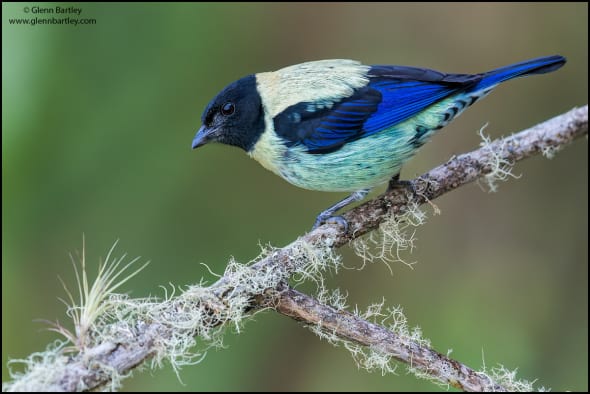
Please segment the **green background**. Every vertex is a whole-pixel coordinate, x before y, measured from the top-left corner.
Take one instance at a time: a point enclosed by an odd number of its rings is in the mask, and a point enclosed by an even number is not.
[[[222,272],[230,255],[245,263],[257,255],[259,242],[282,246],[309,229],[317,213],[344,195],[300,190],[262,168],[238,149],[214,144],[192,152],[190,145],[206,103],[228,83],[243,76],[309,60],[350,57],[368,64],[397,64],[423,66],[449,72],[476,73],[530,58],[558,53],[568,57],[568,64],[556,73],[513,81],[504,85],[441,132],[404,169],[401,179],[413,177],[457,154],[474,149],[481,142],[475,131],[488,121],[487,133],[496,139],[588,102],[588,4],[74,4],[83,9],[81,17],[96,18],[96,25],[68,26],[18,26],[7,23],[9,18],[30,16],[22,8],[39,4],[2,4],[2,348],[3,382],[8,379],[6,360],[41,350],[57,336],[34,319],[67,320],[58,297],[64,295],[56,276],[74,283],[67,252],[79,250],[85,233],[88,261],[96,264],[116,239],[121,239],[117,251],[153,261],[147,269],[123,288],[135,297],[162,293],[158,286],[170,283],[185,285],[215,278],[199,263],[205,262],[216,272]],[[412,270],[401,264],[393,265],[393,277],[383,263],[330,276],[329,285],[349,292],[349,304],[363,307],[384,297],[389,305],[403,305],[411,325],[419,325],[438,351],[453,349],[453,357],[475,368],[501,363],[553,390],[588,390],[588,149],[587,140],[579,140],[550,160],[538,156],[518,164],[514,170],[523,177],[501,184],[497,194],[488,194],[473,183],[435,201],[442,213],[417,230],[417,248],[408,259],[419,262]],[[241,335],[229,330],[225,337],[226,349],[212,350],[201,364],[181,369],[182,385],[169,367],[149,373],[143,372],[124,382],[124,390],[439,390],[431,383],[418,380],[399,367],[397,376],[359,370],[348,353],[321,340],[294,321],[267,311],[246,324]],[[356,266],[360,259],[344,249],[345,265]]]

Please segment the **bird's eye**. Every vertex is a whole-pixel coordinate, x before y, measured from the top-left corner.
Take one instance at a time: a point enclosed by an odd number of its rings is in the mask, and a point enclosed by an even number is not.
[[[230,102],[227,102],[221,107],[221,111],[222,115],[227,116],[228,116],[232,115],[235,111],[235,106],[234,104]]]

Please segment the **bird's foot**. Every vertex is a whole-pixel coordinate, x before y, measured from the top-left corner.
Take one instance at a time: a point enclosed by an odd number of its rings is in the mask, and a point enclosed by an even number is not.
[[[344,218],[340,216],[333,216],[337,211],[354,202],[360,201],[369,193],[370,189],[361,189],[354,192],[350,195],[322,212],[318,215],[314,224],[311,230],[314,230],[321,225],[325,223],[336,224],[342,228],[343,232],[346,232],[348,229],[348,224]]]
[[[417,193],[416,188],[416,186],[412,180],[400,180],[399,178],[399,174],[397,174],[397,175],[391,178],[389,182],[387,190],[388,192],[397,189],[403,189],[408,190],[414,197]]]
[[[332,216],[333,212],[325,211],[319,214],[311,230],[314,230],[323,224],[336,224],[341,228],[343,232],[347,232],[348,228],[348,224],[346,220],[341,216]]]

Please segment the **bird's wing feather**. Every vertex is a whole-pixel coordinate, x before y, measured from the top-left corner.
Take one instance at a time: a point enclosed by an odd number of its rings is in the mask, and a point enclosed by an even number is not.
[[[372,66],[369,72],[369,83],[364,87],[357,89],[354,94],[328,106],[322,106],[315,103],[299,103],[286,109],[275,117],[275,131],[292,145],[302,144],[312,153],[328,153],[338,149],[347,142],[355,140],[393,126],[407,119],[433,104],[452,94],[468,89],[481,80],[481,75],[447,74],[428,69],[398,66]]]

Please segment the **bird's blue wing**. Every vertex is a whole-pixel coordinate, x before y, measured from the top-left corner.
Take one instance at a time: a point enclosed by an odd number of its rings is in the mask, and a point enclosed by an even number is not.
[[[316,103],[301,103],[291,106],[275,117],[274,121],[275,131],[291,145],[303,144],[312,153],[328,153],[336,150],[346,143],[383,130],[403,121],[450,95],[469,88],[481,80],[481,75],[446,74],[432,70],[420,68],[396,66],[372,66],[369,72],[369,83],[364,87],[356,90],[354,94],[328,106],[321,106]]]
[[[346,142],[360,137],[364,124],[371,115],[377,112],[378,106],[382,99],[381,93],[367,86],[356,91],[353,95],[334,103],[317,103],[303,102],[289,107],[275,117],[274,122],[275,132],[285,140],[289,146],[303,144],[311,153],[327,153],[338,149]]]

